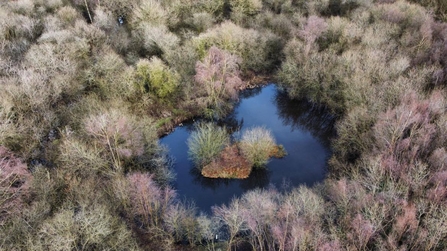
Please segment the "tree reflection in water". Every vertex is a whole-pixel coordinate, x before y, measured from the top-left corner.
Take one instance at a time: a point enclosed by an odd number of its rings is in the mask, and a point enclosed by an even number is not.
[[[308,131],[324,145],[329,147],[330,140],[335,134],[335,130],[334,126],[335,118],[324,106],[313,103],[306,100],[298,100],[290,99],[285,91],[278,91],[275,96],[274,100],[278,109],[278,114],[284,125],[288,125],[292,127],[293,130],[304,130]]]

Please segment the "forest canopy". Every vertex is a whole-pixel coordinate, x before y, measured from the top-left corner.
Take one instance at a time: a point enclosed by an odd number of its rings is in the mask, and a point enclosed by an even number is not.
[[[67,0],[5,0],[0,5],[0,250],[215,250],[225,248],[230,251],[247,245],[253,250],[447,250],[447,5],[444,1],[366,0]],[[327,178],[313,187],[301,186],[284,193],[274,188],[253,190],[225,205],[215,206],[211,215],[200,213],[191,202],[181,200],[171,185],[175,177],[165,150],[157,139],[184,120],[199,116],[211,121],[219,120],[233,108],[240,90],[260,84],[266,79],[274,81],[292,98],[306,100],[329,110],[336,118],[336,137],[331,141],[332,151]]]

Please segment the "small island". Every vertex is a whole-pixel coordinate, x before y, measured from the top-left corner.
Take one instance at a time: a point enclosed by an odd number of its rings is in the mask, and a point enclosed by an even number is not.
[[[242,179],[248,178],[254,168],[265,168],[270,158],[281,158],[286,155],[286,151],[282,145],[277,145],[275,140],[270,131],[262,127],[254,127],[244,131],[240,140],[233,142],[230,141],[230,136],[225,128],[219,127],[211,123],[200,123],[196,125],[196,129],[188,139],[189,155],[204,177],[213,178],[219,178]]]

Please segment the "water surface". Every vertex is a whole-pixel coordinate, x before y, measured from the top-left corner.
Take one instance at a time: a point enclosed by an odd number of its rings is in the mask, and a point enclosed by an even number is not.
[[[173,167],[177,175],[173,185],[181,197],[188,200],[193,200],[198,208],[204,212],[210,212],[213,205],[227,203],[235,196],[239,196],[250,189],[263,188],[272,185],[279,189],[286,189],[303,184],[311,185],[324,179],[326,171],[326,163],[330,154],[329,139],[332,134],[333,118],[326,111],[307,102],[290,100],[285,93],[281,92],[275,85],[269,85],[265,87],[243,92],[240,97],[240,101],[233,112],[224,121],[226,126],[234,129],[233,137],[238,138],[243,130],[255,126],[263,126],[272,132],[278,144],[282,144],[288,153],[286,157],[279,159],[271,159],[265,170],[254,170],[249,178],[241,180],[223,179],[213,179],[202,177],[188,157],[187,140],[193,128],[192,123],[184,123],[184,127],[177,127],[174,132],[162,138],[160,142],[169,148],[169,153],[175,160]]]

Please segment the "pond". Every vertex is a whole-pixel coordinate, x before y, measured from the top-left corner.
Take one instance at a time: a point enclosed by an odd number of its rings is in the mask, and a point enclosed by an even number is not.
[[[244,91],[240,96],[240,100],[233,111],[222,123],[234,130],[233,137],[240,137],[242,130],[255,126],[262,126],[270,130],[278,143],[284,146],[288,155],[281,159],[270,159],[266,169],[253,171],[248,179],[215,179],[203,177],[188,157],[187,139],[194,128],[193,123],[183,123],[183,127],[177,127],[174,132],[160,139],[160,143],[168,147],[170,156],[174,159],[173,168],[177,175],[173,185],[182,199],[192,200],[201,212],[210,213],[212,206],[227,203],[235,196],[239,196],[249,190],[257,188],[264,188],[272,185],[279,189],[287,190],[300,184],[311,185],[324,179],[326,172],[326,164],[331,153],[328,141],[333,134],[333,117],[325,110],[308,102],[292,100],[275,85],[271,84],[266,86]]]

